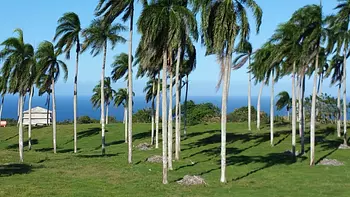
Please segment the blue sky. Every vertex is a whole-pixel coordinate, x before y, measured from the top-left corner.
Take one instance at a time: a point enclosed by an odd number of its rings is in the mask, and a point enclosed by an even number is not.
[[[98,0],[61,0],[57,1],[39,0],[13,0],[9,1],[2,1],[0,16],[1,20],[0,42],[13,35],[14,28],[23,28],[25,41],[30,43],[37,47],[41,41],[46,40],[52,41],[57,23],[58,18],[64,14],[62,13],[73,11],[79,15],[83,27],[87,27],[94,17],[93,12]],[[295,10],[309,4],[318,4],[320,0],[256,0],[258,4],[262,7],[264,14],[260,33],[256,36],[252,31],[251,40],[254,48],[258,48],[271,36],[278,24],[287,21]],[[196,46],[198,51],[197,62],[197,68],[190,77],[190,96],[217,96],[221,95],[221,91],[216,91],[215,87],[217,83],[219,74],[219,67],[214,56],[205,56],[205,50],[201,43],[197,43]],[[93,57],[87,52],[80,57],[79,82],[78,91],[80,95],[91,95],[92,89],[100,78],[102,56]],[[247,94],[247,70],[243,68],[240,70],[234,71],[231,76],[230,96],[243,96]],[[72,60],[66,60],[69,70],[69,78],[65,84],[61,79],[57,85],[57,95],[73,95],[74,60],[75,56],[72,53]],[[106,70],[106,75],[109,75],[111,70],[110,65],[114,56],[122,52],[128,52],[127,44],[119,44],[115,49],[108,51]],[[276,93],[283,90],[291,90],[291,82],[290,77],[285,77],[276,84]],[[134,91],[137,96],[143,95],[142,89],[145,85],[146,79],[138,79],[134,81]],[[324,13],[327,14],[333,13],[337,1],[333,0],[324,0]],[[323,90],[336,96],[336,89],[329,86],[329,81],[325,80]],[[140,39],[139,33],[135,32],[135,36],[133,41],[134,51],[137,46]],[[306,88],[307,94],[311,92],[312,84],[311,80],[308,80]],[[112,86],[117,89],[125,86],[125,82],[121,81]],[[141,11],[141,6],[136,5],[136,21]],[[258,94],[259,87],[253,87],[252,94],[253,96]],[[263,95],[269,95],[270,90],[265,87]],[[121,34],[128,39],[128,33],[126,32]],[[64,59],[64,55],[60,58]]]

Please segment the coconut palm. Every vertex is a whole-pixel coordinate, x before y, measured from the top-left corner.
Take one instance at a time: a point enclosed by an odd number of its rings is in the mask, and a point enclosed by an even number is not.
[[[238,37],[242,40],[247,40],[250,33],[250,26],[248,21],[247,10],[245,9],[251,9],[253,13],[253,18],[256,22],[257,32],[259,32],[262,18],[262,11],[261,9],[254,0],[247,1],[237,0],[227,0],[223,1],[219,0],[210,1],[204,0],[192,0],[195,10],[201,10],[202,28],[202,36],[207,50],[207,54],[215,54],[221,66],[221,76],[219,82],[223,81],[221,124],[221,175],[220,182],[226,182],[226,173],[225,169],[226,165],[226,124],[227,104],[227,100],[229,88],[229,84],[231,71],[232,55],[236,38]]]
[[[248,68],[249,70],[251,56],[253,52],[251,43],[248,42],[250,41],[244,41],[244,43],[240,43],[238,46],[240,47],[236,49],[236,52],[239,53],[239,54],[233,62],[233,69],[236,70],[240,68],[246,64],[248,61]],[[250,132],[251,128],[251,72],[248,72],[248,129]]]
[[[146,101],[147,103],[151,102],[152,104],[152,108],[151,106],[152,112],[151,119],[152,123],[151,128],[151,145],[155,144],[154,143],[154,139],[155,133],[154,134],[155,128],[154,130],[155,117],[155,113],[154,115],[155,109],[155,99],[157,96],[157,94],[156,89],[158,85],[157,86],[157,81],[155,78],[151,78],[146,84],[146,86],[143,91],[146,93]]]
[[[290,110],[292,107],[292,99],[287,91],[283,91],[281,92],[277,95],[278,99],[276,103],[276,106],[277,110],[281,110],[285,108],[286,108],[287,112],[288,121],[290,118]]]
[[[91,48],[91,53],[94,57],[98,55],[103,51],[103,59],[101,75],[101,87],[104,87],[105,72],[105,68],[108,45],[108,42],[113,50],[117,43],[123,43],[126,41],[123,37],[118,34],[126,28],[119,24],[115,24],[113,25],[109,23],[103,23],[103,21],[99,19],[94,19],[88,28],[83,30],[82,34],[85,40],[82,46],[82,50],[83,52],[89,48]],[[104,112],[105,114],[104,103],[105,103],[103,95],[104,95],[104,88],[101,88],[101,107],[102,141],[102,155],[106,154],[105,153],[105,121]]]
[[[47,76],[45,84],[47,84],[51,81],[52,101],[52,112],[53,134],[53,149],[55,154],[56,152],[56,109],[55,88],[55,83],[58,79],[61,73],[63,74],[63,77],[65,81],[67,80],[68,76],[68,70],[67,66],[63,61],[58,59],[58,57],[61,53],[61,51],[56,49],[56,52],[52,43],[48,41],[43,41],[39,46],[37,51],[36,53],[36,57],[38,60],[37,65],[38,63],[38,72],[43,73],[45,73]]]
[[[32,106],[32,99],[34,92],[34,86],[36,81],[38,77],[37,75],[38,71],[38,66],[35,57],[33,57],[33,58],[30,70],[29,75],[28,83],[30,88],[29,89],[29,99],[28,106],[29,114],[28,135],[28,148],[30,151],[32,146],[31,139],[32,121],[32,116],[31,112]]]
[[[118,107],[121,105],[124,107],[124,113],[125,131],[125,143],[127,143],[128,137],[127,139],[128,135],[127,125],[128,119],[127,113],[128,103],[128,89],[126,88],[121,88],[117,91],[119,92],[115,92],[114,97],[114,105]],[[134,93],[133,94],[134,96]]]
[[[74,135],[74,153],[78,152],[77,151],[77,89],[78,77],[79,55],[81,51],[80,35],[82,30],[80,21],[79,17],[76,13],[72,12],[67,12],[58,20],[58,24],[54,38],[54,42],[57,40],[56,48],[66,53],[66,58],[70,60],[70,52],[75,45],[76,59],[75,73],[74,82],[74,86],[73,107],[73,113]]]
[[[7,84],[8,89],[8,93],[13,94],[18,93],[19,95],[19,145],[19,150],[20,162],[23,162],[23,101],[24,96],[27,92],[30,87],[28,82],[30,77],[29,75],[31,66],[33,63],[34,51],[33,46],[24,42],[24,37],[22,29],[16,29],[14,32],[18,34],[18,37],[11,37],[2,42],[0,45],[4,47],[0,52],[0,58],[3,62],[3,67],[2,65],[1,71],[3,79],[3,84]]]

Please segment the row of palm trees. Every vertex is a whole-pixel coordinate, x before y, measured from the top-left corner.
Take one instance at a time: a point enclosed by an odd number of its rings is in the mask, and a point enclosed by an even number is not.
[[[344,144],[346,142],[346,60],[348,53],[348,41],[350,6],[350,0],[341,0],[337,8],[338,14],[323,18],[322,5],[309,5],[296,11],[290,20],[280,25],[267,43],[255,52],[249,42],[250,30],[248,9],[252,11],[251,15],[256,24],[256,33],[258,33],[262,22],[262,10],[254,0],[245,1],[241,0],[192,0],[188,1],[168,0],[141,1],[142,11],[137,23],[137,29],[141,36],[141,40],[137,48],[134,62],[132,54],[132,43],[134,20],[134,7],[137,2],[133,0],[120,1],[108,0],[100,0],[95,11],[96,18],[87,29],[81,29],[78,15],[69,12],[59,19],[55,37],[57,41],[56,48],[48,42],[41,43],[35,55],[33,47],[23,42],[23,33],[17,38],[10,38],[2,43],[4,47],[0,54],[0,58],[4,60],[2,71],[3,80],[1,84],[7,84],[9,93],[19,93],[22,111],[23,96],[34,86],[29,83],[31,71],[35,61],[44,71],[46,77],[34,77],[40,81],[52,92],[53,113],[55,114],[54,84],[60,69],[66,70],[65,64],[57,59],[58,55],[65,52],[67,59],[74,45],[76,50],[76,67],[74,95],[74,150],[76,153],[76,109],[79,54],[89,49],[93,56],[103,53],[100,87],[105,87],[105,71],[107,50],[127,41],[118,34],[127,28],[115,21],[120,17],[124,22],[129,21],[129,52],[117,60],[129,62],[120,78],[114,78],[112,72],[112,80],[119,80],[123,76],[127,76],[127,93],[132,92],[132,63],[139,65],[138,76],[146,76],[150,78],[149,96],[153,107],[156,99],[156,112],[152,114],[152,144],[154,135],[157,149],[159,137],[160,94],[162,94],[162,140],[163,162],[163,184],[168,183],[167,174],[172,168],[172,157],[174,151],[176,160],[180,158],[181,142],[180,125],[181,119],[180,96],[183,83],[181,78],[185,77],[188,91],[188,76],[195,66],[196,58],[196,51],[193,43],[201,36],[207,55],[216,55],[220,66],[220,76],[218,87],[222,84],[221,149],[221,182],[226,182],[226,115],[231,73],[231,69],[238,69],[248,61],[249,78],[248,99],[249,112],[251,104],[250,94],[251,80],[261,84],[260,97],[264,85],[271,84],[271,107],[273,107],[274,83],[284,76],[292,75],[292,149],[295,156],[296,142],[296,101],[298,96],[299,114],[299,130],[301,137],[302,154],[304,150],[305,119],[303,109],[305,86],[305,76],[314,74],[310,130],[311,154],[310,165],[314,165],[314,149],[317,83],[319,76],[328,77],[322,74],[324,70],[331,70],[330,75],[339,88],[343,88],[344,112]],[[132,164],[132,94],[128,94],[127,110],[128,162]],[[105,107],[109,100],[104,96],[106,88],[100,88],[101,127],[102,133],[102,154],[105,154]],[[172,118],[173,112],[175,116],[175,149],[173,152],[173,133]],[[273,123],[274,113],[271,109],[271,145],[273,145]],[[257,107],[257,129],[260,129],[260,103]],[[200,14],[201,35],[198,32],[196,14]],[[172,93],[175,84],[175,113],[172,107]],[[247,128],[251,129],[251,117],[249,113]],[[22,124],[20,120],[19,132],[22,139]],[[329,65],[327,59],[330,55],[334,55]],[[18,69],[29,69],[26,73],[19,72]],[[20,155],[24,151],[20,141]],[[237,54],[237,60],[233,61],[233,54]],[[328,65],[329,69],[324,69]]]

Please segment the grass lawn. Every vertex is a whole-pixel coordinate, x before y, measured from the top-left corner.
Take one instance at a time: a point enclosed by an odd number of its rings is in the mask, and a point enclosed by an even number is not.
[[[202,124],[188,128],[188,138],[182,141],[181,160],[173,163],[174,170],[169,172],[169,185],[162,185],[162,164],[153,164],[145,162],[148,157],[157,154],[161,154],[161,149],[145,151],[133,149],[133,165],[127,164],[127,146],[124,142],[124,128],[122,124],[111,124],[107,126],[106,141],[106,156],[101,156],[101,140],[99,124],[78,125],[78,140],[79,154],[72,153],[73,143],[72,139],[73,131],[73,125],[59,125],[57,130],[58,154],[52,154],[52,128],[42,128],[34,129],[32,133],[34,145],[30,152],[25,146],[24,157],[25,164],[19,164],[17,127],[0,128],[0,196],[95,196],[223,196],[273,196],[313,196],[317,197],[328,196],[349,196],[350,164],[349,150],[336,150],[342,140],[336,138],[334,127],[318,126],[316,153],[316,161],[326,157],[344,162],[344,166],[335,167],[323,166],[309,167],[308,153],[295,162],[282,152],[291,149],[291,133],[288,125],[284,126],[277,126],[275,134],[275,147],[270,146],[269,132],[267,127],[259,131],[248,132],[245,124],[229,124],[228,125],[227,142],[227,184],[219,184],[220,172],[220,124]],[[135,124],[133,137],[135,146],[140,143],[150,141],[150,124]],[[201,175],[207,182],[207,186],[182,186],[175,182],[187,174],[194,175]],[[306,140],[306,150],[309,151],[308,134]]]

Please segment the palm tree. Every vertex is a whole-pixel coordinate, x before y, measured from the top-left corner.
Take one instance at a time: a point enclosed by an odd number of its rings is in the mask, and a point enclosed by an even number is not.
[[[151,128],[151,145],[155,144],[154,143],[154,139],[155,133],[154,134],[155,128],[154,129],[155,117],[155,99],[157,96],[156,89],[155,91],[157,85],[157,81],[155,78],[151,78],[146,84],[146,86],[143,91],[146,93],[146,101],[148,104],[151,100],[152,104],[152,112],[151,119],[152,123]]]
[[[95,10],[97,16],[103,16],[104,23],[110,24],[119,16],[123,13],[122,19],[125,23],[128,19],[130,23],[129,28],[129,40],[128,63],[128,92],[133,92],[132,81],[132,49],[133,31],[134,9],[134,0],[117,1],[111,0],[100,0]],[[131,94],[129,94],[128,103],[128,134],[129,138],[128,151],[129,152],[128,157],[128,162],[132,164],[132,105],[133,105],[132,98],[133,98]],[[147,0],[141,0],[144,6],[148,5],[147,4]]]
[[[125,129],[125,143],[127,143],[128,132],[127,127],[128,115],[127,117],[128,100],[128,89],[126,88],[121,88],[117,91],[119,92],[115,92],[114,97],[114,105],[118,107],[121,105],[123,105],[124,109],[124,113]],[[133,92],[133,96],[135,95]]]
[[[216,54],[221,66],[221,75],[219,83],[223,80],[221,128],[221,175],[220,182],[226,182],[226,129],[227,100],[229,88],[230,75],[232,59],[232,55],[236,38],[239,36],[241,40],[246,40],[249,36],[250,30],[246,8],[253,10],[253,18],[257,23],[257,33],[259,30],[262,18],[262,10],[256,3],[254,0],[247,1],[235,0],[228,0],[224,1],[218,0],[211,1],[201,0],[192,0],[195,10],[201,9],[202,18],[202,32],[207,51],[207,54]]]
[[[54,41],[58,40],[56,46],[60,50],[66,53],[66,58],[70,60],[70,52],[75,44],[76,60],[75,72],[74,83],[74,89],[73,108],[74,114],[73,112],[74,132],[74,153],[78,152],[77,151],[77,91],[78,75],[79,55],[81,51],[80,34],[82,29],[79,17],[76,13],[72,12],[67,12],[58,20],[58,24],[54,38]]]
[[[45,83],[47,83],[51,82],[52,100],[52,109],[53,129],[53,149],[55,154],[56,152],[56,109],[55,88],[55,83],[58,79],[62,71],[65,82],[67,80],[68,76],[68,70],[67,66],[63,61],[58,59],[58,57],[61,53],[61,51],[56,49],[56,52],[52,43],[48,41],[43,41],[39,46],[36,55],[37,60],[38,58],[38,69],[40,73],[45,73],[48,77],[46,78],[47,82]]]
[[[248,61],[248,68],[249,70],[251,57],[252,53],[252,47],[251,43],[248,42],[250,41],[244,41],[244,43],[239,44],[239,48],[235,51],[241,55],[237,56],[233,63],[234,64],[233,69],[236,70],[240,68],[246,64]],[[251,131],[251,72],[248,72],[248,130]]]
[[[32,119],[31,108],[32,110],[32,99],[34,92],[34,86],[38,76],[37,75],[37,63],[35,57],[33,57],[33,58],[29,74],[29,78],[28,82],[30,87],[29,94],[29,100],[28,104],[29,116],[28,133],[28,149],[31,150],[32,145],[31,141]]]
[[[277,95],[279,98],[276,103],[276,106],[277,110],[283,110],[281,109],[286,108],[287,112],[287,116],[289,121],[290,119],[290,110],[292,107],[292,99],[287,91],[283,91],[281,92]]]
[[[19,101],[20,105],[19,112],[19,150],[20,162],[23,162],[23,98],[27,91],[29,87],[28,85],[30,69],[33,62],[34,50],[32,45],[25,43],[24,40],[23,31],[20,29],[15,29],[14,32],[18,34],[18,37],[11,37],[2,42],[0,45],[5,47],[0,51],[0,59],[4,62],[1,69],[3,80],[2,84],[8,84],[8,93],[12,94],[19,93]]]
[[[117,43],[124,43],[125,39],[121,36],[117,34],[126,29],[122,25],[118,24],[112,25],[113,24],[104,23],[99,19],[95,19],[87,29],[83,30],[82,35],[86,38],[82,46],[83,53],[86,49],[91,48],[91,53],[94,57],[98,55],[103,51],[103,59],[101,75],[101,87],[104,87],[105,71],[106,58],[107,54],[108,43],[110,43],[113,50]],[[102,155],[106,154],[105,153],[105,121],[104,112],[105,114],[104,103],[105,103],[103,95],[104,95],[104,88],[101,88],[101,113],[102,135]]]
[[[343,72],[342,76],[343,76],[342,80],[343,96],[343,117],[344,145],[347,145],[347,109],[346,105],[347,101],[346,94],[346,63],[348,55],[349,49],[350,36],[349,32],[350,30],[349,26],[350,22],[349,18],[350,10],[350,0],[338,0],[338,4],[335,8],[338,12],[332,18],[331,23],[327,26],[334,32],[333,36],[333,40],[332,44],[336,46],[336,51],[338,55],[343,51]]]

